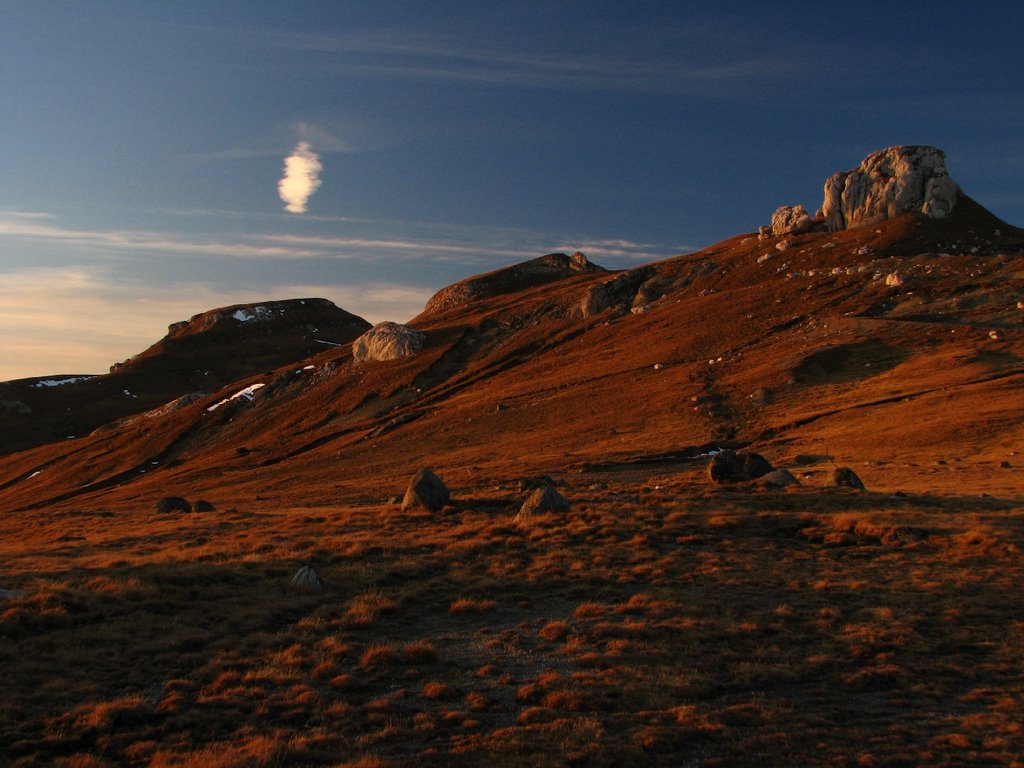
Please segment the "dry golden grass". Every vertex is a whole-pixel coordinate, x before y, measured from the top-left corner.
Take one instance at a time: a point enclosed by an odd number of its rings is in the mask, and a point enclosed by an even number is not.
[[[608,494],[593,496],[564,517],[540,516],[513,527],[514,503],[477,512],[472,504],[444,517],[398,515],[375,504],[180,519],[174,527],[128,508],[106,518],[95,545],[70,547],[50,536],[0,540],[4,588],[13,591],[0,604],[0,658],[6,678],[0,708],[0,764],[16,766],[138,766],[657,765],[1020,766],[1024,745],[1024,680],[1020,673],[1024,626],[1015,608],[1024,571],[1024,516],[1016,506],[990,498],[725,491],[710,495],[681,479],[670,494],[638,500],[647,479],[605,473]],[[328,585],[322,593],[297,593],[286,586],[299,564],[313,563]],[[927,532],[927,537],[893,535],[903,527]]]

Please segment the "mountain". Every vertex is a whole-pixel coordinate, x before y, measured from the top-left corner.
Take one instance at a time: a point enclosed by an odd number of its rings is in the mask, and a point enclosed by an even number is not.
[[[100,421],[84,400],[64,400],[86,428],[48,427],[62,441],[9,460],[0,483],[14,506],[72,496],[99,501],[126,491],[159,495],[162,488],[225,497],[243,487],[254,497],[268,478],[293,503],[324,492],[315,485],[327,456],[343,457],[347,487],[385,496],[412,465],[442,466],[466,483],[477,475],[577,470],[590,464],[643,460],[718,441],[746,444],[782,456],[829,451],[852,459],[891,462],[909,454],[926,461],[971,449],[994,460],[1017,439],[1020,372],[1021,230],[1004,223],[961,192],[955,208],[938,218],[911,209],[836,232],[820,225],[797,234],[742,234],[703,250],[619,273],[607,273],[581,256],[550,255],[455,284],[439,292],[413,324],[427,339],[421,353],[389,363],[354,363],[348,346],[328,347],[304,362],[308,372],[296,373],[297,360],[318,349],[316,338],[328,334],[336,344],[351,339],[368,325],[323,302],[307,307],[298,302],[220,309],[174,326],[163,341],[104,376],[62,387],[4,394],[7,401],[76,393],[103,386],[125,404],[115,415],[140,411],[132,394],[146,393],[147,409],[199,388],[208,395],[182,408],[65,440]],[[214,413],[209,406],[254,383],[263,389]],[[24,478],[42,467],[55,468],[42,496]],[[272,329],[287,321],[302,330],[286,344]],[[217,478],[230,467],[232,488],[220,489]],[[940,405],[946,429],[936,431],[932,415]],[[206,377],[219,364],[214,383],[233,382],[220,390]],[[248,478],[245,468],[264,468]]]
[[[56,440],[83,436],[101,426],[172,403],[180,398],[213,392],[240,378],[292,364],[329,347],[347,344],[371,326],[368,322],[339,308],[326,299],[312,298],[235,305],[207,311],[171,325],[166,336],[143,352],[111,367],[109,373],[99,375],[67,374],[0,382],[0,453],[9,453]]]
[[[0,459],[0,504],[7,533],[0,540],[0,659],[11,682],[0,710],[0,757],[12,764],[289,765],[1013,765],[1022,752],[1019,602],[1024,425],[1024,231],[998,219],[951,181],[940,152],[926,147],[892,147],[827,180],[820,211],[781,205],[765,226],[698,251],[624,271],[607,272],[580,255],[552,254],[462,281],[439,292],[408,326],[339,321],[353,343],[319,349],[309,329],[285,361],[222,374],[225,385],[168,406],[121,416],[92,431],[14,452]],[[251,305],[198,317],[123,369],[180,355],[170,369],[196,371],[215,358],[200,330],[212,323],[235,335],[212,346],[234,351],[260,311]],[[398,503],[413,477],[439,500],[433,509]],[[728,478],[721,467],[785,468],[772,479]],[[194,391],[191,378],[160,396]]]

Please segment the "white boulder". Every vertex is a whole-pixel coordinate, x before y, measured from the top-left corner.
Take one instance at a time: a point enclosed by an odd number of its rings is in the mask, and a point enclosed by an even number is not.
[[[426,335],[408,326],[388,321],[376,325],[353,342],[352,350],[354,361],[383,361],[400,359],[412,356],[421,350],[425,341]]]
[[[793,234],[801,234],[810,230],[812,226],[812,218],[802,204],[795,206],[782,206],[776,209],[771,218],[771,231],[774,236],[779,236]]]

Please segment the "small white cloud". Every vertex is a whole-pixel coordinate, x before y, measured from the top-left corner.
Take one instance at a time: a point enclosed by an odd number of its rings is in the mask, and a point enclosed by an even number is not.
[[[278,184],[279,197],[286,203],[285,210],[294,213],[305,213],[308,200],[322,184],[319,177],[322,167],[318,154],[313,152],[309,143],[303,141],[298,143],[292,154],[284,160],[284,175]]]

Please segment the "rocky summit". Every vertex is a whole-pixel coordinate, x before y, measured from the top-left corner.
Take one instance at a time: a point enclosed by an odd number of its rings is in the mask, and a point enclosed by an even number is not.
[[[871,154],[855,169],[834,174],[825,182],[821,213],[829,232],[870,225],[908,213],[918,212],[934,219],[948,216],[957,203],[958,188],[946,169],[944,152],[933,147],[912,145],[891,147]]]

